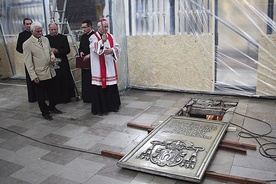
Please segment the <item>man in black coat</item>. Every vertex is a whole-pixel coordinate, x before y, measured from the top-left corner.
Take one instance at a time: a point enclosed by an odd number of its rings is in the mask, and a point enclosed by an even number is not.
[[[30,27],[32,23],[32,19],[28,18],[26,18],[23,20],[23,24],[25,28],[25,30],[20,33],[17,42],[16,49],[19,53],[23,54],[23,44],[32,34],[30,30]],[[34,89],[34,85],[31,80],[28,72],[25,66],[25,71],[27,87],[28,101],[31,102],[35,102],[36,100],[35,92]]]
[[[84,60],[90,60],[90,56],[89,39],[91,35],[95,33],[92,27],[92,22],[89,20],[86,20],[82,21],[82,28],[84,33],[81,37],[79,49],[80,58],[81,56],[83,59]],[[91,102],[91,90],[92,92],[91,86],[92,88],[91,79],[91,69],[89,68],[83,68],[82,71],[82,96],[83,102]]]
[[[64,35],[58,33],[58,25],[55,23],[49,23],[48,27],[50,34],[46,35],[50,43],[50,46],[56,58],[60,58],[61,60],[62,61],[58,64],[59,68],[55,69],[56,73],[57,87],[57,103],[66,103],[70,102],[72,97],[75,97],[74,81],[71,73],[70,68],[69,62],[67,56],[70,53],[70,49],[67,37]]]

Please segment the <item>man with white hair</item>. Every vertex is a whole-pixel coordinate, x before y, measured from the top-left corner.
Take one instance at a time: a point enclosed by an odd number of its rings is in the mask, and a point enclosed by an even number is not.
[[[56,102],[56,83],[55,78],[56,74],[52,64],[55,60],[55,56],[50,47],[49,42],[47,38],[42,36],[42,24],[39,22],[33,22],[31,25],[31,30],[32,36],[27,40],[23,44],[23,54],[27,70],[30,76],[31,80],[34,84],[35,88],[35,92],[39,107],[43,117],[47,120],[51,120],[53,119],[49,112],[58,113],[56,114],[63,113],[55,107],[57,103]],[[46,102],[45,94],[47,94],[49,101],[49,107]]]

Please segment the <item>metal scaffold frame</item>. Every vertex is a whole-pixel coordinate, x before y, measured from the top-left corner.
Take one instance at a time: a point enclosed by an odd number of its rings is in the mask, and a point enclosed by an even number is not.
[[[74,48],[75,55],[72,57],[67,59],[70,61],[76,58],[77,57],[79,57],[78,47],[76,41],[76,37],[72,31],[69,24],[67,18],[66,20],[65,13],[67,4],[67,0],[64,0],[63,5],[61,11],[58,7],[57,0],[54,0],[53,3],[53,8],[51,12],[50,13],[51,17],[50,19],[51,22],[55,22],[58,26],[60,35],[61,34],[63,34],[70,37],[71,44],[70,46]],[[80,100],[81,98],[76,84],[82,81],[78,80],[76,80],[74,74],[72,73],[80,69],[78,68],[74,68],[72,69],[71,70],[71,74],[74,81],[74,85],[76,94],[76,100]],[[67,29],[68,33],[64,33]]]

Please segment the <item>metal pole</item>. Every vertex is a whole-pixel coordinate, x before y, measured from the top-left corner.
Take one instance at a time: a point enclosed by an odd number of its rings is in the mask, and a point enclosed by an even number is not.
[[[113,34],[113,19],[112,21],[113,17],[112,12],[112,6],[113,8],[112,3],[114,1],[110,0],[109,1],[109,8],[108,6],[109,10],[109,19],[110,17],[109,21],[110,33]]]
[[[218,51],[218,21],[219,20],[215,19],[215,34],[214,32],[215,36],[215,64],[214,62],[215,66],[214,80],[214,84],[216,87],[217,79],[217,66],[218,58],[217,60],[218,56],[217,58],[218,53],[217,55]],[[218,0],[215,0],[215,6],[214,4],[215,12],[215,17],[218,17]]]
[[[273,18],[274,12],[273,13],[274,9],[273,10],[274,6],[274,0],[269,0],[268,3],[268,16],[273,22]],[[272,30],[271,23],[268,22],[267,25],[267,34],[272,34]]]
[[[50,11],[49,4],[49,0],[43,0],[43,6],[44,16],[45,26],[45,30],[46,34],[49,34],[47,27],[50,22]]]
[[[174,0],[170,0],[170,35],[174,35],[175,33],[175,2]]]

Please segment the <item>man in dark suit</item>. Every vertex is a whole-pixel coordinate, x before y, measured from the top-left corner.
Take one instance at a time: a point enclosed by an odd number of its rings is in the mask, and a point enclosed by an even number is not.
[[[70,49],[67,37],[64,35],[58,33],[58,25],[55,23],[49,23],[48,27],[50,34],[46,35],[50,43],[51,48],[56,58],[60,58],[61,62],[58,64],[60,68],[55,69],[56,73],[57,87],[57,103],[66,103],[70,102],[72,97],[75,97],[74,81],[71,73],[70,68],[69,62],[67,56],[70,52]]]
[[[53,63],[56,59],[54,54],[51,50],[49,40],[45,37],[42,36],[42,24],[38,22],[33,22],[30,29],[32,33],[31,37],[23,43],[23,54],[26,67],[30,76],[31,81],[34,83],[35,91],[39,107],[43,117],[48,120],[52,120],[53,119],[49,112],[52,112],[58,114],[62,112],[55,107],[57,103],[56,102],[56,83],[55,79],[56,73],[53,67]],[[46,102],[45,94],[49,95],[48,96],[49,102],[49,107]]]
[[[84,60],[89,60],[90,62],[90,56],[89,39],[92,34],[94,34],[94,31],[92,27],[92,22],[89,20],[86,20],[82,21],[82,26],[81,24],[84,33],[81,37],[79,49],[80,58],[81,56],[83,59]],[[92,88],[91,81],[91,69],[89,68],[83,68],[82,71],[82,96],[83,102],[91,102],[91,86]]]
[[[25,30],[20,33],[17,42],[16,49],[19,53],[23,54],[23,48],[22,46],[23,44],[32,34],[30,30],[30,27],[32,23],[32,19],[28,18],[26,18],[23,20],[23,24],[25,28]],[[28,101],[30,102],[34,102],[36,101],[36,97],[35,95],[33,83],[32,83],[29,75],[27,71],[26,66],[25,68],[26,81],[27,87]]]

